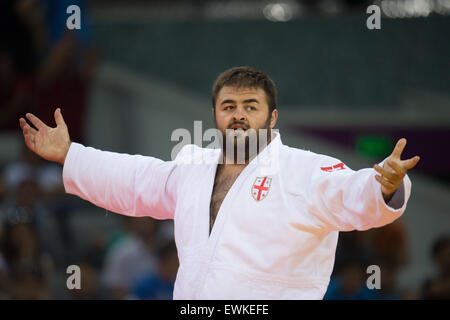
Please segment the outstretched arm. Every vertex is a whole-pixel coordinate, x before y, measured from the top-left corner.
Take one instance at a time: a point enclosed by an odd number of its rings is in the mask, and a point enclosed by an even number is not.
[[[392,222],[401,216],[406,208],[406,204],[411,193],[411,182],[406,171],[413,168],[419,160],[418,156],[404,161],[399,158],[406,144],[406,139],[400,139],[391,155],[373,169],[367,168],[355,171],[347,167],[339,160],[323,156],[320,163],[328,165],[319,170],[315,168],[312,178],[311,198],[314,204],[310,209],[310,213],[317,218],[319,224],[327,229],[341,231],[364,230],[383,226]]]
[[[32,128],[22,117],[20,121],[26,145],[34,152],[46,160],[58,162],[64,165],[63,172],[63,179],[65,192],[76,195],[98,206],[117,213],[132,216],[149,216],[159,219],[173,219],[177,189],[176,166],[174,162],[167,162],[151,157],[115,153],[99,150],[76,143],[71,143],[66,125],[62,117],[61,109],[55,111],[56,128],[50,128],[34,115],[30,114],[25,115],[37,129]]]

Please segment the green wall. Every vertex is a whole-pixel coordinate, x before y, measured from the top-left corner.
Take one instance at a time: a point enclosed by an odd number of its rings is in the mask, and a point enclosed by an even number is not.
[[[370,31],[366,27],[366,15],[331,18],[316,17],[284,23],[274,23],[266,21],[194,22],[153,22],[136,24],[124,23],[99,23],[92,25],[95,41],[102,53],[104,59],[120,63],[140,72],[181,85],[201,94],[209,94],[212,83],[219,72],[236,65],[250,65],[262,68],[274,79],[278,87],[280,105],[294,105],[305,108],[309,106],[344,106],[348,108],[358,108],[376,105],[389,107],[397,105],[401,97],[408,93],[423,90],[450,95],[450,18],[438,16],[413,19],[382,19],[381,30]]]

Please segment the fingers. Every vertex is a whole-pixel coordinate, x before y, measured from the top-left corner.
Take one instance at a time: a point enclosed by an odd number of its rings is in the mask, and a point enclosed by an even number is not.
[[[394,181],[399,179],[399,177],[395,174],[384,168],[379,166],[380,165],[376,164],[374,165],[374,169],[384,177],[389,180]]]
[[[55,121],[57,126],[62,125],[66,125],[62,115],[61,109],[59,108],[57,108],[54,113],[54,115]]]
[[[25,119],[21,118],[19,119],[21,130],[22,128],[23,134],[37,134],[38,131],[33,128],[30,126],[28,124]]]
[[[407,141],[405,138],[401,138],[397,143],[392,153],[392,156],[396,158],[400,159],[402,153],[406,145]]]
[[[22,118],[20,118],[19,121],[20,126],[23,131],[24,126],[27,125],[26,120]]]
[[[28,124],[24,118],[20,118],[19,120],[20,126],[23,132],[25,143],[28,148],[33,151],[35,150],[35,135],[39,132],[33,128],[29,125]]]
[[[30,150],[35,151],[35,144],[34,137],[30,134],[24,134],[24,138],[26,146],[30,149]]]
[[[401,165],[399,163],[388,158],[386,161],[386,162],[398,175],[403,176],[406,174],[406,169]]]
[[[26,117],[38,130],[45,130],[47,126],[38,118],[32,114],[27,112]]]
[[[417,163],[419,162],[420,158],[419,156],[416,156],[412,158],[407,160],[403,161],[404,167],[407,169],[405,170],[409,170],[416,166]]]
[[[385,178],[379,175],[375,175],[375,179],[390,192],[396,191],[394,190],[396,189],[395,187],[392,183]]]

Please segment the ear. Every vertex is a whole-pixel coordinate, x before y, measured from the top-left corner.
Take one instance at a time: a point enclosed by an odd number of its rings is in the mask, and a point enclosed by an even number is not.
[[[272,112],[270,122],[270,128],[273,129],[277,121],[278,117],[278,113],[277,109],[274,109]]]

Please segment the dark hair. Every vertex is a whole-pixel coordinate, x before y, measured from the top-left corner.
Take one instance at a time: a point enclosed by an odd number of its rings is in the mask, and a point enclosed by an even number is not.
[[[262,71],[252,67],[244,66],[239,67],[234,67],[223,72],[216,79],[212,88],[212,100],[213,108],[215,108],[216,99],[221,89],[225,86],[232,86],[240,88],[260,88],[264,90],[266,94],[267,101],[269,108],[269,116],[275,108],[276,110],[277,100],[277,91],[274,81]]]

